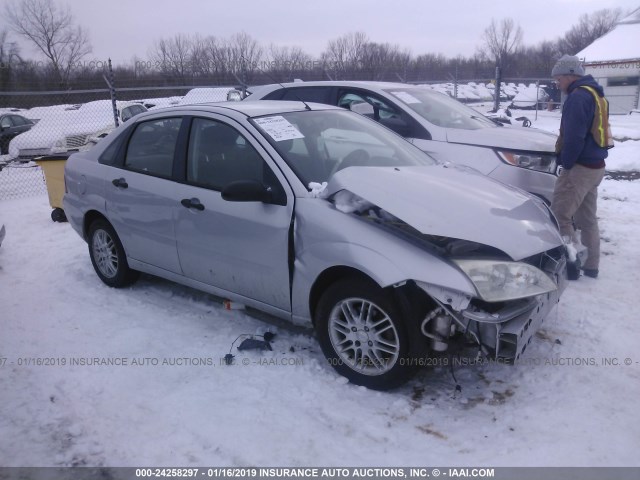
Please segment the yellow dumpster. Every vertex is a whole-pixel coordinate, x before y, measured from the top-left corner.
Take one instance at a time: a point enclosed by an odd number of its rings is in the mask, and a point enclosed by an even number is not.
[[[56,222],[63,222],[67,221],[62,202],[65,191],[64,176],[64,168],[68,155],[51,155],[35,158],[34,161],[43,169],[50,204],[53,209],[51,216],[52,220]]]

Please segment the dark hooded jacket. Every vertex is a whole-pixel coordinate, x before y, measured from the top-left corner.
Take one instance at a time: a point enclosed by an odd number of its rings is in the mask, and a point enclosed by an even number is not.
[[[559,155],[559,162],[565,169],[571,169],[576,163],[593,168],[604,167],[604,160],[608,155],[607,149],[599,146],[591,134],[591,130],[596,110],[596,103],[592,93],[586,89],[577,87],[584,85],[594,88],[602,98],[604,93],[602,88],[591,75],[586,75],[573,82],[568,88],[568,95],[563,106],[561,123],[562,145]]]

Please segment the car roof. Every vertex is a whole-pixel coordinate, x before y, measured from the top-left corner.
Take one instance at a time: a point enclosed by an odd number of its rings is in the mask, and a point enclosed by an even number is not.
[[[325,104],[311,103],[304,103],[300,101],[253,101],[231,102],[204,103],[188,105],[173,106],[151,110],[136,117],[143,118],[158,113],[183,112],[187,110],[192,111],[200,111],[214,113],[228,114],[234,112],[241,114],[248,117],[254,117],[308,110],[309,108],[313,110],[343,110],[343,109]]]
[[[252,93],[256,93],[264,91],[267,92],[275,90],[279,88],[296,88],[320,86],[358,87],[373,89],[380,89],[397,88],[401,89],[408,88],[421,88],[417,85],[394,82],[366,81],[305,81],[303,82],[294,82],[278,84],[271,84],[249,88]]]

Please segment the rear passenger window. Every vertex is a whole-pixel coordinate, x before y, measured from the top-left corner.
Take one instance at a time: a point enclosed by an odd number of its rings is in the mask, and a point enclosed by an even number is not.
[[[285,100],[293,100],[309,102],[313,102],[327,104],[329,103],[329,88],[319,87],[309,87],[305,88],[290,88],[285,90],[282,99]]]
[[[141,122],[136,128],[129,141],[126,152],[124,166],[129,169],[162,177],[171,177],[175,150],[182,119],[180,118],[166,118],[164,119]]]
[[[121,135],[121,136],[115,139],[105,150],[99,158],[99,163],[107,165],[113,165],[116,163],[117,157],[118,152],[123,142],[125,135]]]

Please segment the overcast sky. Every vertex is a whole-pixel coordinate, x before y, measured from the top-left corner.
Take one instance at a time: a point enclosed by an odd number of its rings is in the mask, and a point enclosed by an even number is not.
[[[602,8],[622,8],[625,12],[640,7],[640,0],[530,0],[526,2],[511,0],[396,0],[392,1],[342,0],[251,0],[240,2],[211,0],[69,0],[60,2],[70,6],[78,23],[88,29],[93,49],[87,60],[105,60],[110,56],[116,64],[129,63],[134,56],[145,59],[154,40],[180,33],[210,35],[226,37],[241,31],[248,33],[264,46],[271,44],[298,46],[314,56],[321,54],[329,40],[350,32],[363,31],[374,41],[391,43],[406,47],[415,55],[423,53],[441,53],[448,57],[472,55],[480,44],[482,32],[494,18],[512,17],[524,30],[523,43],[527,45],[558,38],[577,22],[581,14],[590,13]],[[20,41],[23,56],[34,59],[37,55],[24,41]],[[6,26],[4,15],[0,15],[0,30]],[[11,41],[18,38],[12,34]],[[9,0],[0,0],[2,5]]]

